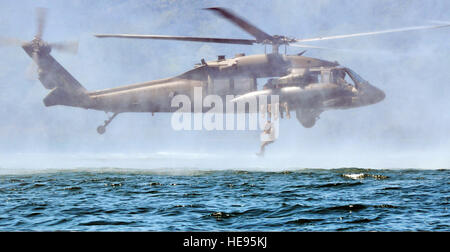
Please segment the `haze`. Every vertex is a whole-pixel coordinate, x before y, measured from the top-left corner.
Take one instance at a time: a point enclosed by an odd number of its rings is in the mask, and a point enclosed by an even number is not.
[[[29,167],[103,167],[177,169],[199,167],[206,169],[244,169],[248,168],[273,169],[359,167],[370,168],[450,168],[450,116],[448,112],[450,105],[450,28],[310,43],[315,45],[354,50],[350,51],[308,50],[305,55],[337,62],[352,69],[386,93],[386,99],[379,104],[355,109],[324,112],[314,127],[310,129],[303,128],[295,118],[282,121],[279,140],[267,148],[265,160],[254,157],[260,145],[258,131],[173,131],[170,125],[171,114],[120,114],[109,126],[105,135],[98,135],[95,128],[107,118],[103,112],[61,106],[45,107],[42,100],[48,92],[38,81],[27,79],[26,72],[31,60],[20,47],[0,47],[0,152],[0,169],[8,170]],[[50,8],[43,40],[51,42],[79,39],[80,46],[77,56],[52,52],[53,56],[89,91],[174,76],[189,70],[203,58],[213,60],[219,55],[233,56],[238,53],[255,54],[264,53],[264,46],[226,45],[169,41],[96,39],[93,33],[126,33],[246,38],[250,36],[232,24],[201,8],[219,6],[229,8],[269,34],[278,34],[301,38],[344,34],[430,24],[434,21],[450,21],[450,1],[326,1],[86,1],[20,1],[0,1],[0,36],[31,40],[36,30],[35,7]],[[289,46],[288,54],[299,53],[301,49]],[[263,86],[265,80],[259,80],[258,85]]]

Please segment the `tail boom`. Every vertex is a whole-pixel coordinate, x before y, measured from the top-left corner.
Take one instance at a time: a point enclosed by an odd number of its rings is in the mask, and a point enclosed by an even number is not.
[[[63,67],[50,55],[50,48],[42,41],[33,41],[22,46],[25,51],[33,60],[38,65],[39,71],[39,80],[46,89],[50,89],[52,91],[43,99],[45,106],[50,106],[61,105],[79,107],[88,108],[92,102],[85,88]]]

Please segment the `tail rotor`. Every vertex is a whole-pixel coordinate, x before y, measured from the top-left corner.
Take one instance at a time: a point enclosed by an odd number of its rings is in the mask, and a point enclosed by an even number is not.
[[[27,73],[27,77],[32,79],[36,79],[38,70],[39,62],[39,55],[49,53],[53,50],[60,52],[67,53],[76,54],[78,50],[78,41],[69,41],[63,42],[49,43],[45,42],[42,38],[44,33],[47,21],[48,9],[44,8],[36,8],[36,33],[33,40],[29,42],[24,41],[16,38],[0,37],[0,47],[5,46],[21,46],[33,60],[32,66],[28,67]]]

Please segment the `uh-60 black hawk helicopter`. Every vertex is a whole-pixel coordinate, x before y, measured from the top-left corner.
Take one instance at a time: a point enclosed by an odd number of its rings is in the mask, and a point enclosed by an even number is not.
[[[238,54],[233,58],[227,59],[220,55],[217,60],[207,62],[203,59],[195,68],[175,77],[95,91],[88,91],[64,68],[50,55],[51,50],[73,51],[77,44],[65,43],[47,43],[42,40],[42,34],[45,22],[45,9],[38,9],[38,32],[31,42],[22,43],[17,40],[4,38],[0,40],[4,44],[19,44],[38,66],[39,81],[51,92],[43,99],[45,106],[63,105],[114,113],[97,130],[99,134],[103,134],[107,125],[120,113],[129,112],[173,112],[178,109],[171,106],[171,100],[177,93],[193,98],[194,87],[202,87],[203,94],[228,95],[236,95],[238,100],[260,95],[262,90],[257,90],[257,78],[271,78],[264,88],[265,95],[274,94],[279,95],[279,102],[296,113],[296,117],[303,126],[308,128],[314,125],[320,113],[326,110],[355,108],[381,102],[385,97],[384,92],[370,84],[349,68],[341,66],[336,62],[302,56],[303,52],[296,55],[279,54],[280,46],[294,46],[306,48],[321,48],[300,43],[416,30],[448,27],[450,24],[409,27],[371,32],[303,39],[292,38],[278,35],[270,35],[225,8],[206,8],[221,16],[252,35],[256,39],[241,39],[175,36],[120,34],[102,34],[94,35],[100,38],[124,38],[192,41],[196,42],[251,45],[256,44],[270,45],[273,49],[270,53],[251,55]],[[203,107],[202,112],[208,111],[211,107]]]

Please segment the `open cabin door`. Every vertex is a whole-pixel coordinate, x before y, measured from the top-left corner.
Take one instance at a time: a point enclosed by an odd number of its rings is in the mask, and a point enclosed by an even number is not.
[[[254,91],[257,89],[257,82],[256,78],[252,77],[246,77],[224,78],[213,78],[210,76],[208,76],[207,90],[207,94],[223,96],[228,95],[239,95]]]

